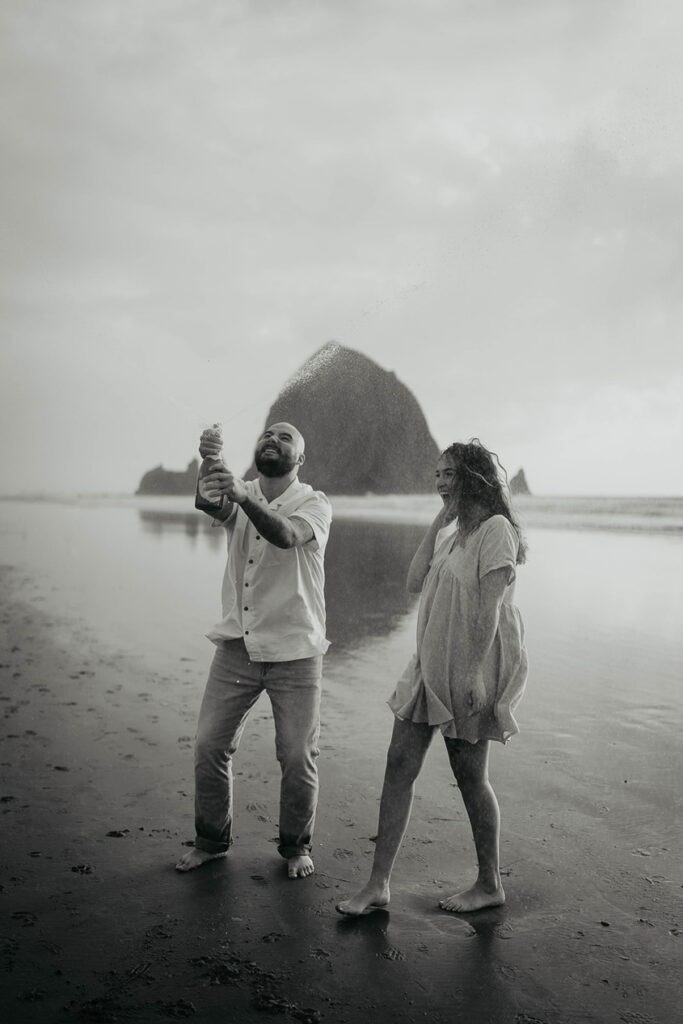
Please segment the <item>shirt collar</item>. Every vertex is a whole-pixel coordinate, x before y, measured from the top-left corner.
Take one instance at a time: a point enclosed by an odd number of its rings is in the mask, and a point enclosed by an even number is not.
[[[267,505],[277,510],[292,498],[299,490],[303,489],[304,485],[299,480],[296,476],[291,483],[282,494],[269,503],[262,492],[258,478],[254,481],[258,497],[262,498]]]

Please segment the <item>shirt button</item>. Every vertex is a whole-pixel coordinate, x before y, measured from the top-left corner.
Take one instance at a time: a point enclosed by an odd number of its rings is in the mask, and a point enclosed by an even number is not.
[[[246,636],[247,635],[249,634],[249,630],[245,630],[244,632]]]
[[[248,611],[249,610],[247,605],[246,607],[245,605],[244,610],[244,611]]]
[[[260,540],[260,536],[258,535],[257,534],[255,539],[257,540]]]
[[[250,559],[248,560],[249,564],[253,564],[253,559]]]
[[[245,587],[248,587],[250,583],[246,582],[244,584]]]

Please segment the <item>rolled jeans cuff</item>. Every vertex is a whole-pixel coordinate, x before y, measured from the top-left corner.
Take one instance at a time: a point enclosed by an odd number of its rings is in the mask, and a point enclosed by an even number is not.
[[[213,854],[227,852],[232,844],[232,839],[227,842],[215,841],[198,836],[196,836],[194,842],[194,847],[208,853]]]
[[[280,855],[287,860],[299,856],[310,856],[312,848],[311,843],[303,843],[287,842],[281,841],[277,848]]]

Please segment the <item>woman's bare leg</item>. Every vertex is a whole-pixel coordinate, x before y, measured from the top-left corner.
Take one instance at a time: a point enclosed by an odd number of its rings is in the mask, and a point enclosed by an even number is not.
[[[446,744],[452,769],[461,792],[472,830],[478,861],[478,876],[474,885],[439,902],[442,909],[454,912],[469,912],[504,903],[505,895],[501,882],[499,867],[499,848],[500,816],[497,800],[488,778],[489,740],[471,744],[465,741],[447,739]]]
[[[412,805],[415,781],[420,772],[435,729],[429,726],[396,719],[388,753],[380,807],[378,833],[372,871],[368,883],[355,895],[339,904],[336,909],[344,915],[358,916],[386,906],[390,898],[389,883],[394,863],[408,824]]]

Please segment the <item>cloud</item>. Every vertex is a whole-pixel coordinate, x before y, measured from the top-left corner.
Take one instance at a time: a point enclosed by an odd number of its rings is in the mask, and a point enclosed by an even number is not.
[[[552,451],[528,422],[529,435],[518,448],[524,452],[529,480],[541,481],[545,493],[566,494],[566,479],[572,479],[574,493],[593,494],[642,494],[663,495],[683,493],[683,471],[679,459],[670,459],[670,453],[680,451],[683,446],[683,376],[679,375],[642,387],[627,387],[621,384],[603,384],[579,393],[567,386],[562,400],[557,402],[545,422],[545,433],[554,439]]]

